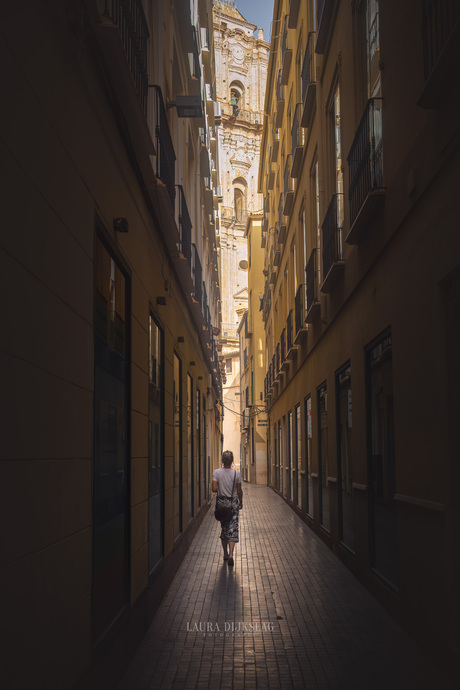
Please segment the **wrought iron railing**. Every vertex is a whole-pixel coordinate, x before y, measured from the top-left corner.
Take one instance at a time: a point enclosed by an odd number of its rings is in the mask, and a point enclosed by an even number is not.
[[[298,288],[295,298],[295,334],[297,335],[301,329],[304,325],[305,313],[304,302],[305,288],[304,284],[300,284]]]
[[[278,343],[276,347],[276,361],[275,359],[276,367],[276,374],[278,374],[280,370],[280,343]]]
[[[279,227],[284,224],[284,218],[283,214],[284,204],[284,197],[282,193],[281,192],[280,196],[278,208],[278,223]]]
[[[314,69],[314,44],[316,32],[310,32],[308,36],[305,52],[302,68],[301,78],[302,86],[302,102],[305,103],[305,99],[308,88],[310,85],[316,82],[316,77]]]
[[[318,291],[318,265],[317,260],[318,251],[316,247],[312,251],[305,270],[306,282],[306,311],[309,312],[312,306],[319,302]]]
[[[304,130],[301,126],[301,112],[302,104],[298,103],[295,108],[291,132],[291,149],[292,159],[294,159],[295,154],[297,147],[304,146]]]
[[[192,278],[195,290],[195,300],[202,306],[202,288],[203,284],[202,279],[202,269],[198,251],[195,244],[192,244]]]
[[[282,73],[281,69],[278,70],[277,81],[276,91],[277,97],[277,101],[284,101],[284,87],[281,83],[281,79]]]
[[[318,27],[320,23],[323,11],[325,2],[325,0],[317,0],[316,19],[316,23]]]
[[[288,43],[288,21],[289,15],[285,15],[284,22],[283,32],[281,46],[281,53],[283,57],[285,53],[288,48],[289,48]]]
[[[180,251],[187,261],[189,266],[191,267],[192,246],[191,244],[192,226],[182,185],[177,185],[178,193],[178,216],[179,224],[180,246]]]
[[[290,174],[291,172],[291,154],[287,154],[284,172],[284,197],[286,198],[287,194],[294,191],[294,178],[292,178]]]
[[[422,5],[422,30],[423,50],[424,68],[425,80],[429,76],[449,38],[456,23],[460,17],[460,6],[457,0],[423,0]]]
[[[343,193],[338,193],[333,196],[328,208],[322,227],[322,243],[323,265],[323,274],[325,280],[332,266],[336,263],[343,260]]]
[[[162,94],[161,87],[155,85],[155,127],[157,154],[156,159],[156,174],[166,186],[173,207],[174,209],[175,191],[175,162],[176,158],[173,144],[171,136]]]
[[[221,103],[221,113],[227,116],[236,117],[237,120],[243,120],[252,124],[263,124],[263,111],[254,111],[242,108],[237,107],[227,103]]]
[[[382,98],[373,98],[368,101],[363,116],[357,130],[347,159],[349,167],[349,188],[350,226],[354,222],[368,194],[371,190],[383,187],[382,140]]]
[[[280,338],[280,358],[281,364],[283,364],[285,360],[286,356],[286,332],[284,327],[283,329]]]
[[[141,0],[98,0],[98,6],[104,5],[103,14],[110,17],[119,30],[124,50],[143,111],[147,113],[148,87],[147,58],[147,44],[149,36],[149,31]]]
[[[288,353],[291,349],[293,345],[293,327],[292,314],[292,310],[290,310],[287,318],[286,327],[286,341],[287,351]]]

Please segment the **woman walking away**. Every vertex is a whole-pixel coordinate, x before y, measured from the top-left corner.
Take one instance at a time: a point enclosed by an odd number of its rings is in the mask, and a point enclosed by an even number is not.
[[[225,451],[222,456],[222,468],[214,470],[212,478],[212,491],[216,493],[221,505],[232,507],[232,516],[227,520],[221,522],[221,537],[224,554],[224,561],[228,561],[228,566],[234,566],[234,561],[233,556],[235,544],[239,541],[239,511],[243,506],[242,500],[243,498],[240,472],[231,468],[233,461],[233,455],[232,451]]]

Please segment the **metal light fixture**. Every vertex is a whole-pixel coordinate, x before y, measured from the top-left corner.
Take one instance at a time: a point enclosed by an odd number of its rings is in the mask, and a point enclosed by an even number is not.
[[[183,118],[199,118],[203,117],[202,101],[200,96],[193,96],[183,95],[181,96],[176,96],[175,101],[167,101],[167,108],[176,107],[178,117]]]

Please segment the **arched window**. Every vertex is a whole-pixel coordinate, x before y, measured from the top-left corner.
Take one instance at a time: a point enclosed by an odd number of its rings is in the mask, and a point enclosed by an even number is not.
[[[243,192],[239,189],[235,188],[234,193],[234,206],[235,216],[236,220],[240,222],[243,220],[244,208],[244,196]]]
[[[233,180],[234,208],[234,217],[237,222],[245,222],[247,214],[247,181],[242,177],[238,177]]]
[[[233,116],[237,116],[239,112],[243,109],[244,105],[244,87],[242,83],[238,81],[232,81],[230,85],[230,104],[233,110],[232,112]]]

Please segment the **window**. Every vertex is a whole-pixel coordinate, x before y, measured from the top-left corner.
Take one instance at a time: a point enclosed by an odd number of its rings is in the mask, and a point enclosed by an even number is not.
[[[150,313],[149,318],[149,417],[148,425],[149,457],[149,477],[148,481],[149,503],[149,572],[150,574],[163,555],[164,511],[164,494],[163,487],[164,465],[164,341],[163,332],[156,321],[154,316]]]
[[[305,427],[306,449],[305,453],[306,457],[305,480],[305,493],[304,491],[306,512],[311,516],[313,516],[313,498],[312,469],[312,418],[311,395],[308,395],[305,399],[304,403],[305,419]]]
[[[128,280],[119,262],[98,236],[95,245],[94,269],[94,432],[93,497],[93,580],[92,586],[93,612],[93,639],[97,642],[114,622],[122,610],[129,605],[129,557],[130,514],[129,479],[130,475],[129,452],[128,393],[130,388],[128,346],[130,340],[128,323]]]
[[[333,193],[338,195],[337,222],[337,227],[343,226],[343,181],[342,160],[341,137],[341,114],[340,85],[337,83],[334,91],[330,109],[330,117],[331,139],[333,147],[333,159],[332,163],[334,172],[333,183]]]
[[[318,420],[318,468],[319,490],[319,503],[320,523],[325,529],[330,530],[330,501],[328,477],[329,469],[327,411],[327,385],[325,381],[317,390]]]
[[[227,374],[231,374],[232,372],[232,360],[231,358],[227,358],[226,361],[226,372]]]
[[[378,0],[364,0],[361,4],[360,11],[361,32],[362,38],[365,66],[365,74],[367,98],[377,97],[380,96],[380,52],[379,29],[379,4]]]
[[[299,480],[299,474],[301,471],[302,456],[301,449],[301,411],[300,404],[298,404],[295,409],[295,446],[293,470],[294,500],[299,507],[302,507],[301,490],[301,483]]]
[[[286,495],[292,503],[294,500],[294,485],[293,476],[294,454],[294,446],[293,423],[293,418],[292,411],[288,411],[288,465],[286,471]]]
[[[199,389],[196,388],[195,396],[196,400],[196,413],[195,417],[196,421],[196,454],[197,476],[196,482],[197,484],[198,508],[202,505],[202,459],[201,455],[202,451],[201,424],[201,395]]]
[[[174,354],[173,385],[173,492],[173,538],[176,538],[182,530],[182,388],[181,384],[182,378],[182,362],[175,352]]]
[[[352,441],[352,400],[351,377],[351,368],[348,362],[337,374],[336,380],[337,390],[337,406],[338,410],[337,419],[338,481],[339,538],[347,547],[354,551],[355,545],[353,488]]]
[[[242,191],[238,189],[234,189],[234,213],[236,220],[240,222],[243,220],[244,206],[244,196]]]
[[[371,564],[374,570],[388,582],[397,588],[398,578],[397,514],[394,497],[396,484],[395,469],[394,424],[392,369],[392,347],[391,332],[387,331],[383,334],[366,349],[368,437],[369,526],[371,553]]]
[[[195,495],[194,491],[195,485],[195,477],[193,451],[193,410],[192,406],[193,394],[193,381],[191,375],[187,372],[187,405],[186,409],[187,437],[187,457],[188,479],[188,519],[190,520],[194,514]]]

